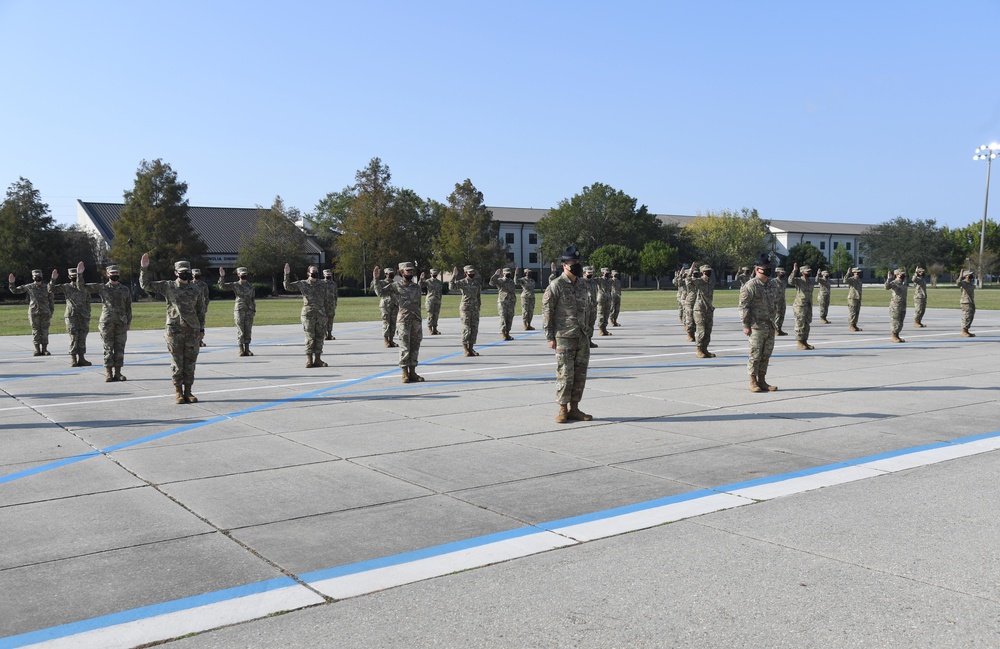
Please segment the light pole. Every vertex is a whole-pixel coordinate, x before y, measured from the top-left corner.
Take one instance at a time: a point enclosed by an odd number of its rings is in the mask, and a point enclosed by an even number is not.
[[[982,267],[984,252],[985,234],[988,205],[989,189],[991,165],[993,159],[996,158],[1000,149],[1000,144],[995,142],[988,145],[983,145],[977,148],[975,152],[974,160],[987,160],[987,174],[984,207],[984,211],[982,220],[980,244],[979,259],[977,271],[978,286],[982,288],[983,276]]]

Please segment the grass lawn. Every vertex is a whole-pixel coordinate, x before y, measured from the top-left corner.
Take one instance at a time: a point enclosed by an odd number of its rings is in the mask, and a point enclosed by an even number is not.
[[[298,323],[302,300],[296,296],[257,300],[256,325],[265,325]],[[677,306],[675,290],[640,289],[623,291],[621,311],[675,310]],[[340,298],[335,322],[341,323],[379,320],[378,297]],[[0,335],[25,335],[31,333],[28,321],[27,302],[0,304]],[[133,305],[133,328],[140,330],[164,328],[166,305],[162,302],[141,302]],[[928,308],[959,308],[959,291],[955,286],[928,287]],[[233,326],[232,301],[218,300],[210,304],[206,327]],[[866,285],[863,294],[863,307],[887,308],[891,293],[879,285]],[[1000,310],[1000,287],[990,286],[975,293],[977,309]],[[738,305],[739,290],[716,289],[714,303],[717,308],[734,307]],[[443,298],[441,318],[458,318],[459,296],[446,294]],[[57,304],[50,332],[56,334],[65,332],[62,316],[64,306]],[[483,294],[483,314],[495,316],[495,293]],[[831,305],[846,306],[846,288],[836,288],[832,290]],[[101,305],[95,304],[93,308],[92,331],[96,332]],[[536,299],[536,325],[541,326],[541,294]],[[796,292],[790,289],[786,295],[789,307]],[[912,287],[907,306],[912,309]]]

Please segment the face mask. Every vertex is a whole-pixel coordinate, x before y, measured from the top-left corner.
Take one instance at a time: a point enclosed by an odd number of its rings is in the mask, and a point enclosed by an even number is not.
[[[194,282],[195,281],[200,281],[201,277],[201,275],[193,275]]]
[[[591,273],[587,273],[583,276],[588,279],[593,279],[594,275]]]
[[[505,279],[511,279],[512,275],[508,274],[509,273],[504,273],[504,275],[503,275]]]
[[[772,270],[771,268],[767,268],[765,267],[760,270],[761,274],[762,274],[766,277],[770,277],[772,274]]]
[[[576,277],[581,277],[583,274],[582,264],[576,263],[569,266],[569,272]]]
[[[470,279],[474,279],[475,277],[475,273],[469,272],[471,273],[467,273],[467,277]]]
[[[242,280],[247,280],[248,278],[248,276],[246,275],[239,275],[239,279]]]
[[[37,283],[39,283],[43,282],[43,279],[39,277],[35,277],[37,278],[33,278],[33,281]]]
[[[182,272],[178,273],[178,275],[179,280],[189,281],[193,278],[192,277],[191,273],[187,272]]]
[[[112,282],[118,282],[120,278],[119,277],[118,275],[113,275],[109,276],[109,281]]]
[[[309,277],[316,279],[320,277],[320,273],[314,272],[313,273],[309,273]]]
[[[702,273],[703,277],[707,278],[711,276],[711,273],[706,271]]]

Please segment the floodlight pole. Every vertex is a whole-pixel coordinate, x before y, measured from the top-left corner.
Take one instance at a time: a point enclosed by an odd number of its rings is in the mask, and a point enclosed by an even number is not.
[[[978,287],[983,287],[983,263],[986,225],[987,216],[991,168],[992,160],[997,157],[1000,148],[1000,144],[996,143],[992,143],[989,145],[983,145],[976,149],[974,160],[987,160],[987,173],[984,206],[981,228],[979,258],[977,271]]]

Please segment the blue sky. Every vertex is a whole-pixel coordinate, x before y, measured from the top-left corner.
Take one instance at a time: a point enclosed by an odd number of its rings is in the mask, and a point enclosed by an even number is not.
[[[334,2],[176,1],[168,3],[101,1],[0,0],[0,65],[4,90],[0,105],[0,183],[5,188],[20,176],[30,178],[61,223],[75,223],[75,200],[120,201],[142,159],[163,158],[188,185],[192,205],[235,206],[269,205],[276,195],[307,213],[329,191],[340,190],[374,155],[390,166],[394,184],[443,201],[457,183],[470,177],[490,205],[547,208],[599,181],[623,190],[657,213],[684,214],[755,206],[764,218],[876,223],[900,216],[959,227],[981,219],[987,163],[971,160],[976,146],[1000,139],[998,1],[678,2]]]

